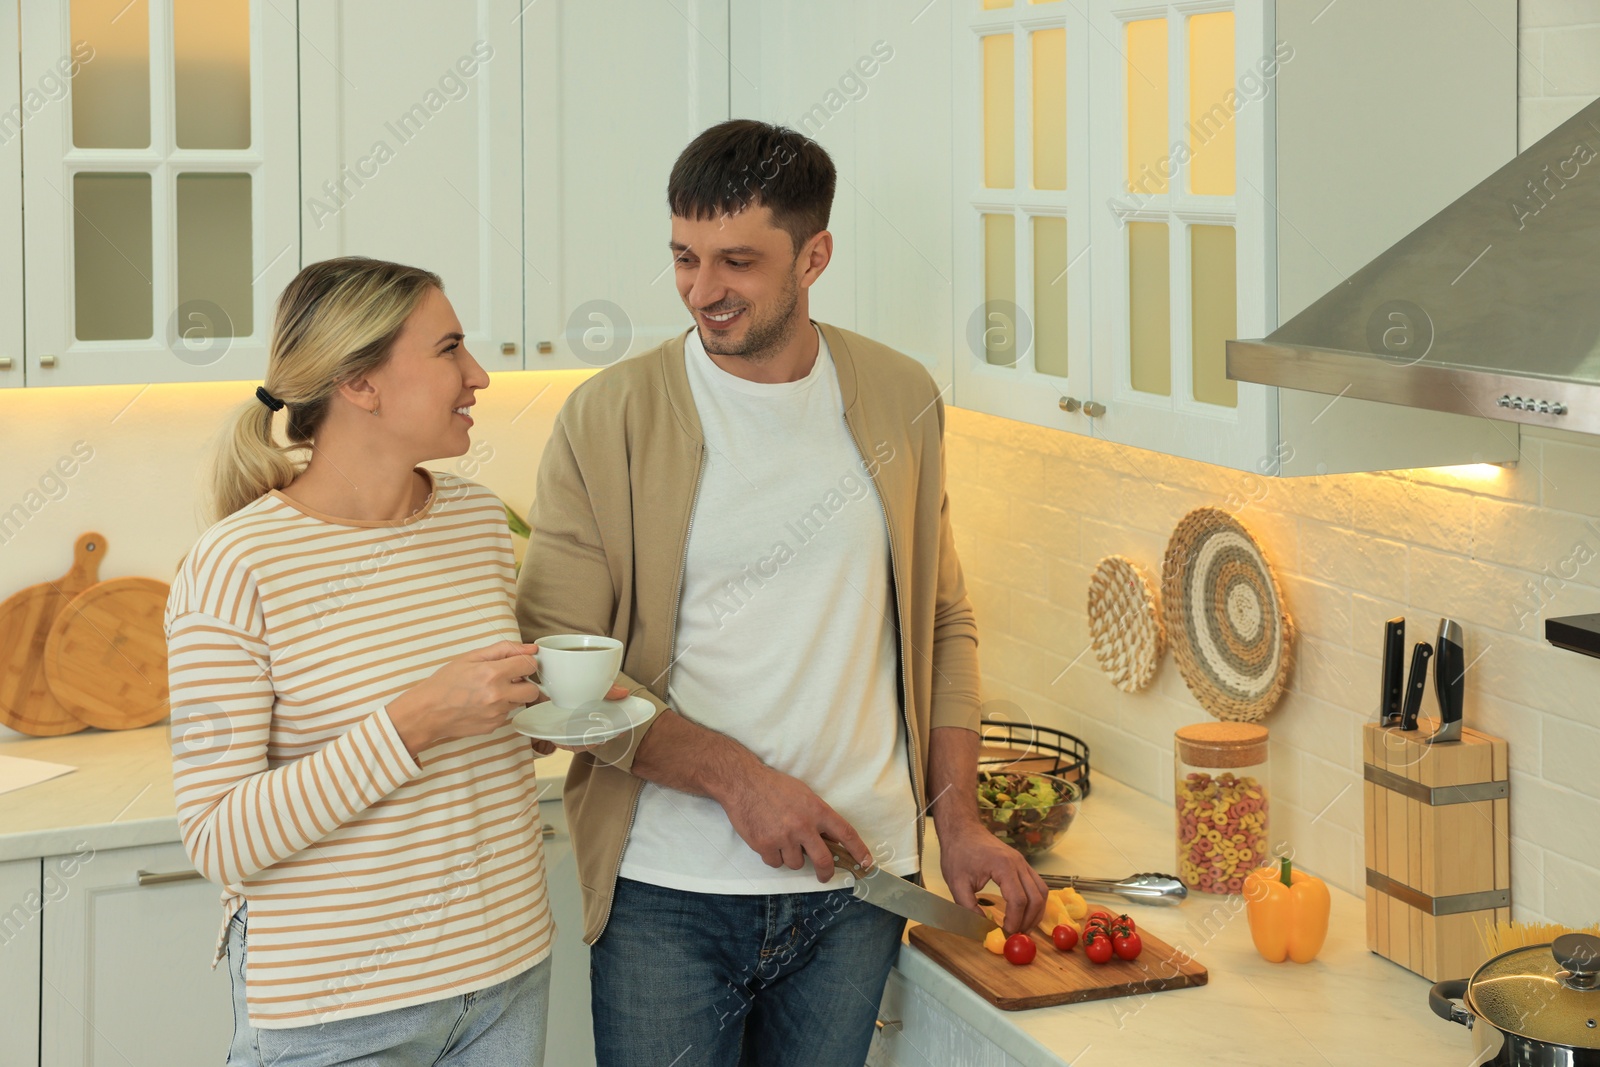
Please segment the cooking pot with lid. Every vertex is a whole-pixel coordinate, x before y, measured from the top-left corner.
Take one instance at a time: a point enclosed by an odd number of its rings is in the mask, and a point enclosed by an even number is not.
[[[1471,1064],[1514,1065],[1518,1067],[1600,1067],[1600,938],[1586,934],[1566,934],[1547,944],[1520,947],[1495,956],[1480,966],[1470,979],[1437,982],[1429,992],[1429,1007],[1441,1018],[1464,1025],[1472,1032],[1476,1055]]]

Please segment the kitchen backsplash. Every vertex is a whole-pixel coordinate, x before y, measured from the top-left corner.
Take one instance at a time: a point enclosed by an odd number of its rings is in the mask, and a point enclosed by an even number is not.
[[[1376,716],[1383,621],[1403,614],[1409,641],[1431,640],[1442,614],[1463,623],[1467,647],[1466,723],[1509,739],[1512,782],[1513,878],[1517,917],[1593,922],[1600,876],[1600,792],[1592,769],[1600,764],[1600,661],[1551,647],[1542,638],[1543,617],[1600,610],[1600,441],[1575,435],[1523,431],[1521,457],[1514,469],[1487,466],[1271,480],[955,409],[949,419],[949,484],[958,545],[978,618],[988,713],[1068,730],[1091,745],[1094,768],[1152,795],[1172,798],[1172,735],[1179,726],[1207,718],[1168,654],[1148,691],[1126,695],[1106,681],[1089,646],[1086,607],[1088,577],[1104,555],[1124,554],[1159,579],[1167,538],[1184,514],[1200,505],[1228,509],[1256,536],[1275,571],[1298,634],[1289,692],[1266,721],[1271,731],[1272,837],[1291,842],[1302,862],[1353,892],[1363,884],[1360,730]],[[1435,714],[1431,686],[1422,713]]]
[[[255,383],[198,384],[0,391],[0,439],[6,447],[6,461],[0,465],[0,600],[26,586],[65,574],[71,565],[73,541],[91,529],[104,534],[108,542],[100,577],[139,575],[168,581],[202,529],[200,481],[204,460],[225,417],[237,404],[251,402]],[[471,451],[455,460],[433,464],[486,484],[521,513],[531,504],[538,462],[559,408],[575,386],[592,372],[495,373],[491,387],[479,395]],[[16,736],[0,726],[0,739]]]

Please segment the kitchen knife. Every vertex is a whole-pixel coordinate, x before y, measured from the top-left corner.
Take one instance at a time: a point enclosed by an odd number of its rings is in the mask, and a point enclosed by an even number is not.
[[[1429,661],[1433,654],[1433,648],[1427,642],[1418,642],[1414,647],[1400,729],[1404,731],[1416,730],[1421,703],[1426,686]]]
[[[1405,618],[1399,617],[1386,621],[1385,628],[1382,664],[1380,711],[1380,724],[1384,726],[1399,725],[1402,719],[1405,692],[1404,677],[1404,652]]]
[[[843,845],[824,837],[838,867],[848,871],[855,877],[854,896],[887,911],[911,920],[964,936],[982,942],[996,925],[980,916],[903,878],[874,866],[871,870],[864,870]]]
[[[1429,743],[1458,742],[1461,738],[1465,666],[1463,630],[1455,620],[1444,618],[1440,622],[1434,668],[1435,690],[1440,713],[1440,727],[1428,739]]]

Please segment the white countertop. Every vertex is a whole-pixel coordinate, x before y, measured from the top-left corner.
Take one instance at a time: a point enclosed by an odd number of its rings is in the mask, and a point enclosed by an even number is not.
[[[72,735],[0,742],[0,755],[54,762],[78,767],[74,773],[0,795],[0,861],[66,854],[84,843],[97,850],[180,841],[175,815],[168,724],[162,723],[141,729],[109,732],[91,729]],[[540,800],[558,803],[571,754],[560,751],[536,762]]]
[[[1458,1067],[1470,1057],[1468,1033],[1433,1016],[1426,1003],[1428,982],[1365,950],[1364,903],[1335,888],[1329,938],[1318,960],[1309,965],[1267,964],[1253,951],[1241,902],[1196,895],[1179,908],[1129,907],[1142,926],[1189,952],[1210,971],[1206,987],[1012,1013],[994,1009],[917,949],[905,945],[897,967],[910,980],[1028,1067],[1169,1063],[1181,1059],[1235,1065],[1363,1065],[1386,1062]],[[76,765],[75,773],[0,796],[0,861],[66,854],[85,842],[97,850],[177,841],[167,726],[112,733],[91,730],[66,737],[0,742],[0,754]],[[1173,816],[1169,806],[1100,775],[1063,842],[1038,866],[1048,872],[1116,878],[1138,871],[1169,870],[1173,863]],[[557,802],[570,755],[562,751],[537,761],[541,800]],[[936,837],[930,834],[926,868],[931,886],[941,890]]]
[[[1065,1063],[1102,1067],[1188,1062],[1271,1067],[1392,1063],[1459,1067],[1471,1058],[1468,1031],[1434,1017],[1426,1002],[1430,983],[1365,949],[1365,902],[1333,887],[1329,937],[1318,959],[1307,965],[1267,963],[1253,950],[1242,899],[1194,894],[1178,908],[1125,904],[1140,926],[1189,953],[1210,972],[1207,986],[1012,1013],[995,1009],[914,946],[903,946],[898,965],[901,973],[1027,1067],[1058,1067]],[[1140,871],[1170,871],[1174,863],[1174,818],[1171,806],[1096,774],[1092,794],[1055,850],[1036,864],[1044,872],[1116,879]],[[938,870],[937,841],[931,833],[924,868],[931,888],[946,891]],[[1088,895],[1093,903],[1112,902],[1121,898]]]

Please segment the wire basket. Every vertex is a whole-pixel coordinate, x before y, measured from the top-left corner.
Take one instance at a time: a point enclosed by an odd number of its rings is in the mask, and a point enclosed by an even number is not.
[[[1090,794],[1090,748],[1082,739],[1058,729],[1026,723],[995,719],[982,719],[981,726],[982,745],[979,758],[979,770],[1001,770],[1052,775],[1074,783],[1083,798]]]

